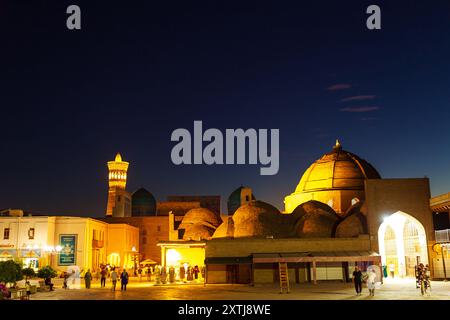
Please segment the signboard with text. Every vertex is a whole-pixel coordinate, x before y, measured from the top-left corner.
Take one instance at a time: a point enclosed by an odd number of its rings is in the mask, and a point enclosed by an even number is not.
[[[59,254],[58,261],[58,265],[61,266],[65,266],[76,265],[77,240],[77,235],[60,235],[59,240],[60,245],[62,248],[61,252]]]

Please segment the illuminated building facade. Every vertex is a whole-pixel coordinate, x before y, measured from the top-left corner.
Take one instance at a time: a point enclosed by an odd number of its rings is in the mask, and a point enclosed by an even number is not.
[[[108,179],[109,182],[108,197],[106,216],[122,217],[126,217],[131,216],[131,197],[130,193],[126,191],[127,173],[129,163],[122,160],[120,153],[117,153],[114,161],[109,161],[107,164],[109,172]]]
[[[65,271],[71,267],[77,267],[81,270],[97,270],[103,264],[112,263],[116,266],[123,268],[132,268],[134,256],[139,250],[139,229],[125,224],[117,224],[113,225],[91,218],[59,216],[34,216],[22,215],[0,216],[0,260],[20,259],[24,266],[37,269],[46,265],[50,265],[58,271]]]
[[[425,178],[411,179],[383,179],[371,164],[354,154],[344,150],[338,140],[332,150],[324,155],[306,170],[294,192],[285,198],[285,211],[281,212],[271,205],[262,201],[252,200],[243,204],[231,215],[221,217],[219,223],[210,213],[200,212],[194,218],[188,212],[177,230],[184,234],[177,239],[192,247],[192,242],[204,243],[205,252],[206,276],[207,283],[252,283],[277,282],[279,262],[287,262],[291,282],[327,280],[349,280],[355,263],[364,270],[368,265],[374,265],[382,273],[382,267],[393,270],[396,277],[414,277],[414,266],[419,263],[430,264],[432,273],[435,268],[435,255],[432,249],[434,242],[434,231],[430,200],[429,180]],[[166,255],[176,256],[173,241],[159,243],[165,263],[174,260]],[[186,251],[182,256],[187,259]]]

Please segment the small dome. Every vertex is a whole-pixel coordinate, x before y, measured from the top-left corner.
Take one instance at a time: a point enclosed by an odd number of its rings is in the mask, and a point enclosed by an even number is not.
[[[340,222],[336,229],[336,237],[341,238],[346,238],[357,237],[361,234],[366,234],[368,233],[366,217],[360,212],[356,212],[346,217],[342,222]]]
[[[318,201],[309,201],[298,206],[292,214],[299,219],[298,220],[295,225],[297,236],[301,238],[324,237],[333,237],[334,235],[335,228],[339,219],[337,215],[332,208]]]
[[[214,233],[215,229],[209,227],[204,225],[199,224],[195,224],[186,228],[186,229],[183,236],[183,240],[193,240],[197,241],[204,240],[209,240],[212,236]]]
[[[228,212],[229,215],[233,215],[238,208],[242,205],[247,203],[253,200],[255,200],[255,198],[251,189],[251,188],[240,186],[240,187],[236,189],[232,192],[228,198],[227,204]]]
[[[179,227],[181,229],[187,229],[190,225],[201,224],[216,229],[222,222],[221,218],[218,215],[211,211],[205,208],[195,208],[188,211],[184,217]]]
[[[141,188],[132,194],[132,216],[156,216],[156,201],[154,197],[150,192],[143,188]]]
[[[227,238],[234,237],[234,223],[233,219],[231,216],[227,217],[226,217],[222,224],[217,228],[212,237],[213,238]]]
[[[255,200],[244,205],[237,209],[233,216],[234,226],[234,238],[243,237],[268,237],[272,236],[276,238],[280,238],[285,237],[287,233],[284,227],[285,226],[282,220],[283,216],[278,209],[267,203]]]
[[[120,153],[117,153],[115,157],[115,162],[122,162],[122,158]]]

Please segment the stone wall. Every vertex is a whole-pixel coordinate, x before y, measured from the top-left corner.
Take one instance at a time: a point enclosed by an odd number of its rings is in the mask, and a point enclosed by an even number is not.
[[[206,258],[215,257],[247,257],[252,254],[257,253],[277,253],[300,252],[321,251],[325,252],[340,251],[370,251],[370,242],[368,237],[362,234],[357,238],[328,238],[298,239],[294,238],[290,239],[259,239],[255,238],[215,239],[210,240],[206,242]]]

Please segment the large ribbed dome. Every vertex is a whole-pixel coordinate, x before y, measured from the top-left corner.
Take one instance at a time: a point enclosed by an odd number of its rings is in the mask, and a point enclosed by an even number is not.
[[[342,149],[338,141],[332,151],[324,155],[310,166],[303,175],[295,191],[296,192],[337,189],[364,189],[364,179],[379,179],[380,175],[372,165],[363,159],[360,158],[356,155]]]
[[[351,206],[353,201],[364,199],[364,184],[366,179],[380,179],[380,175],[372,165],[363,159],[350,152],[343,150],[338,140],[336,144],[331,152],[325,154],[311,165],[304,173],[294,192],[285,198],[286,211],[291,212],[300,204],[310,200],[316,200],[325,203],[334,209],[339,215],[343,215],[347,209]]]

